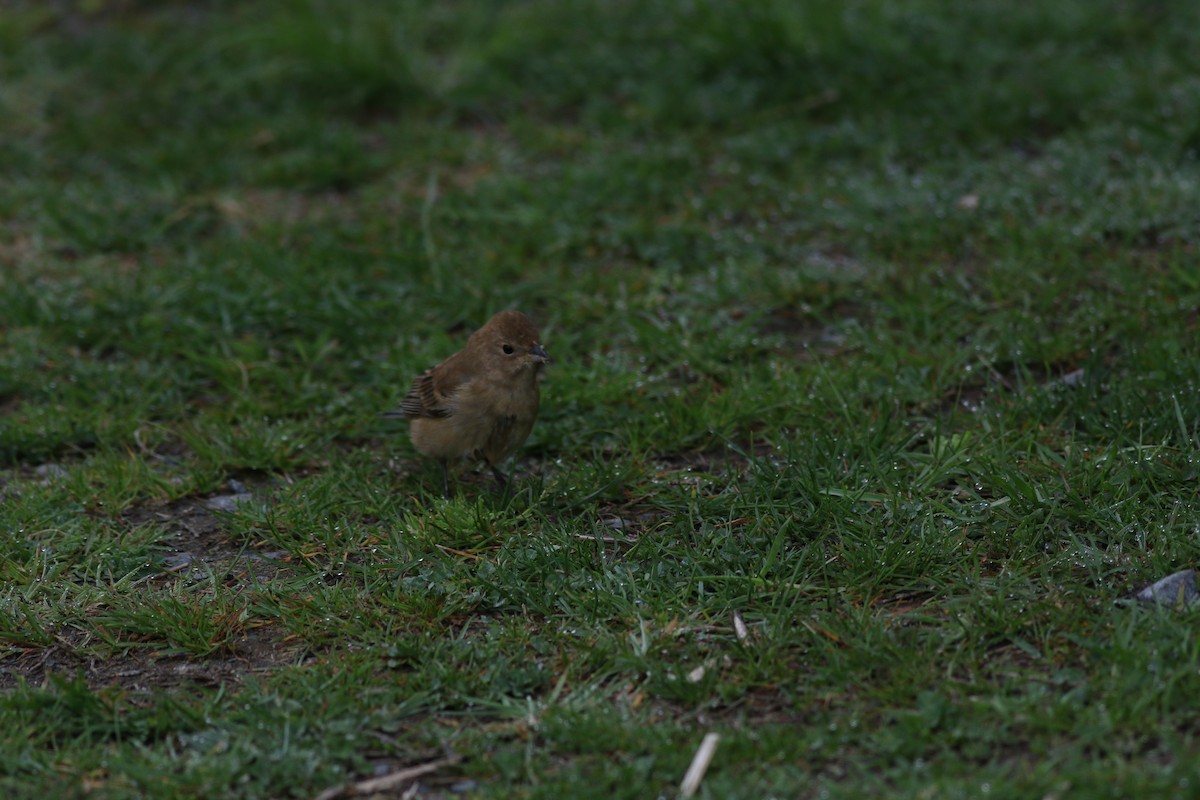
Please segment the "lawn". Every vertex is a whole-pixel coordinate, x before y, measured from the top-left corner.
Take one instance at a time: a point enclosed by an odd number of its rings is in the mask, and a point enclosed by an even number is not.
[[[1200,4],[1183,0],[686,2],[446,0],[442,2],[10,0],[0,15],[0,786],[8,797],[343,797],[674,798],[704,736],[720,734],[697,798],[1187,797],[1200,781],[1200,611],[1133,602],[1135,590],[1200,558]],[[539,419],[502,492],[486,470],[463,469],[444,500],[439,469],[413,451],[403,422],[378,416],[399,403],[415,375],[455,351],[492,312],[513,306],[536,320],[550,356]]]

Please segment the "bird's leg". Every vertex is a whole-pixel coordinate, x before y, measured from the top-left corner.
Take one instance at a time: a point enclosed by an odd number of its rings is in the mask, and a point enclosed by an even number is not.
[[[489,464],[499,487],[502,490],[506,488],[508,483],[508,478],[499,468],[494,465]]]
[[[449,499],[449,486],[447,462],[443,459],[439,459],[439,466],[440,464],[443,480],[443,499]]]

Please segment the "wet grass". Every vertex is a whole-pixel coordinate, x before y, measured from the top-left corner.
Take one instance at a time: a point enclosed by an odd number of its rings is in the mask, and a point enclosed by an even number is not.
[[[0,783],[12,796],[298,797],[451,756],[420,780],[419,797],[671,797],[705,732],[723,736],[700,796],[1166,797],[1199,780],[1191,699],[1200,688],[1193,612],[1129,605],[1130,590],[1197,561],[1200,395],[1197,151],[1200,147],[1199,14],[1190,3],[906,4],[531,3],[10,3],[0,27],[0,481]],[[512,305],[536,319],[551,355],[541,414],[506,495],[470,472],[444,501],[436,468],[417,459],[401,425],[380,419],[416,373],[452,352],[491,312]]]

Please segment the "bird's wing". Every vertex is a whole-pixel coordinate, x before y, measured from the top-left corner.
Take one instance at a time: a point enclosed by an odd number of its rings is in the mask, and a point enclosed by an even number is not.
[[[400,411],[406,418],[423,417],[438,418],[450,416],[453,410],[451,400],[459,388],[469,381],[469,376],[461,367],[460,360],[456,354],[437,366],[423,373],[416,378],[401,404]]]

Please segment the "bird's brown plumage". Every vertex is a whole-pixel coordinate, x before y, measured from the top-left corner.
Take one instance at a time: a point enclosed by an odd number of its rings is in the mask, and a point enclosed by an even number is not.
[[[484,459],[502,484],[505,479],[499,467],[529,435],[538,411],[540,368],[551,360],[540,344],[537,328],[521,311],[500,311],[470,337],[464,348],[416,378],[398,410],[387,416],[404,416],[410,422],[410,435],[417,451],[439,460],[445,470],[447,462],[469,459]]]

